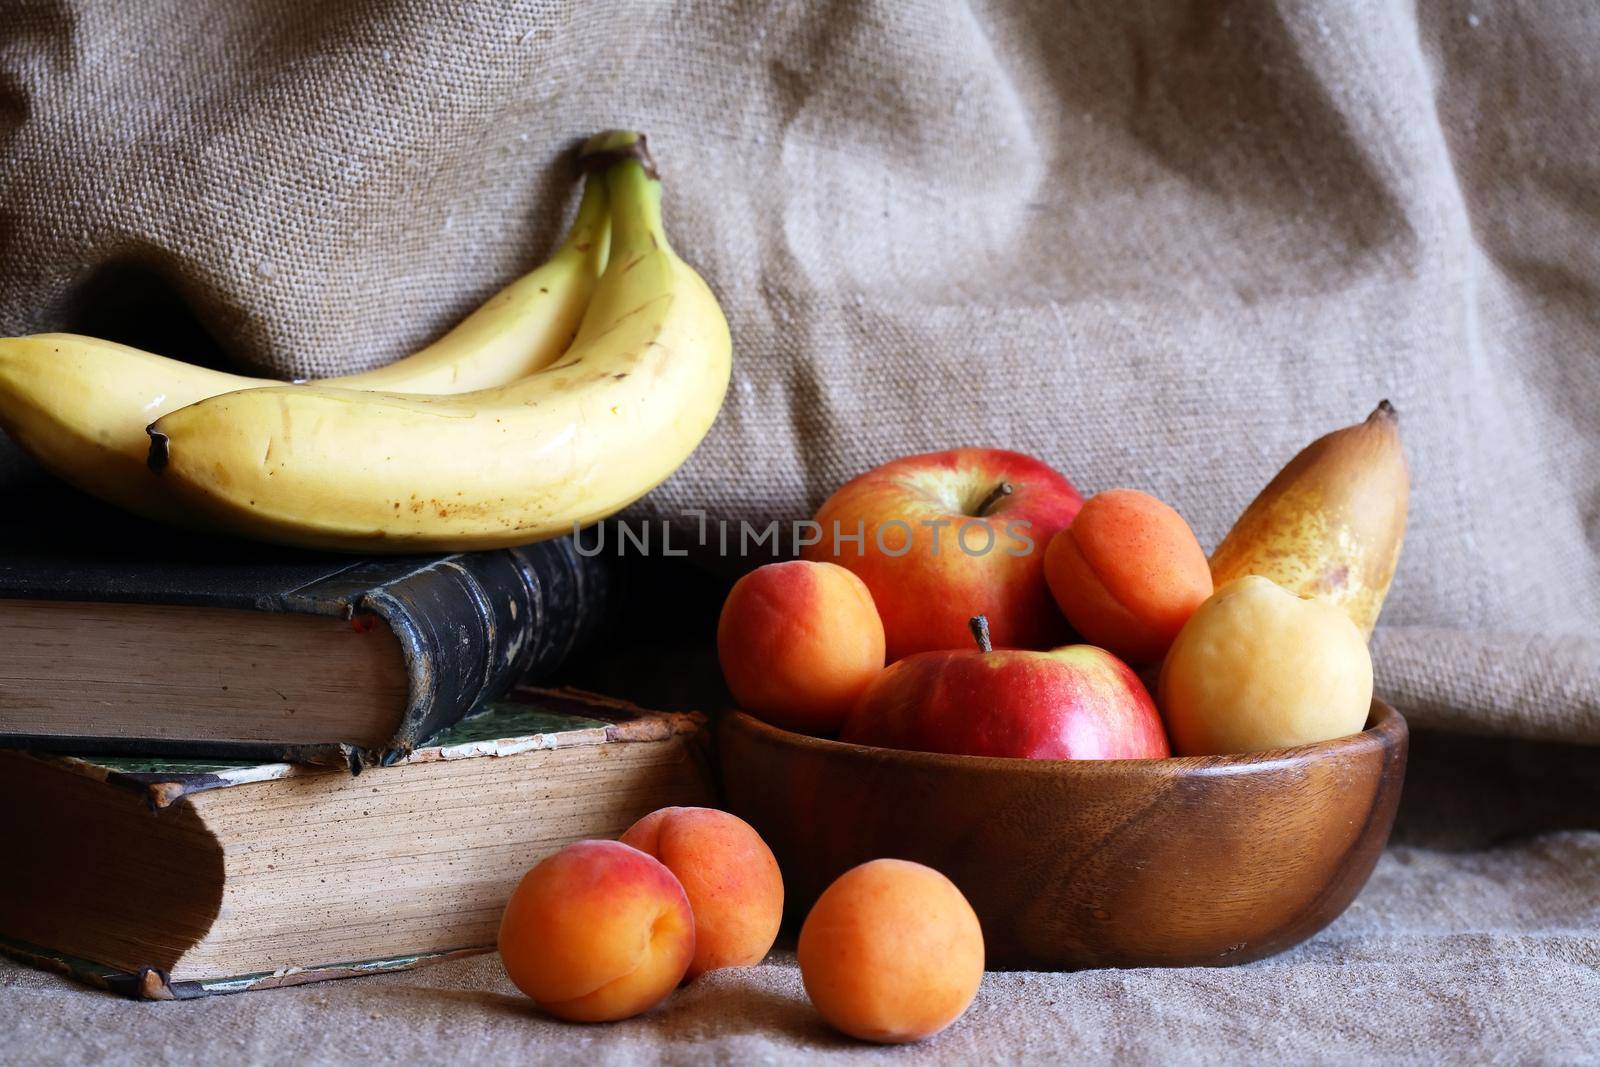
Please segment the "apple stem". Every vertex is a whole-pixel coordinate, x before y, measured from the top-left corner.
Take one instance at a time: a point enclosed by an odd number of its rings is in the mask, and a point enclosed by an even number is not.
[[[980,651],[984,653],[992,652],[993,648],[988,621],[985,615],[979,614],[969,619],[969,627]]]
[[[976,517],[984,517],[993,506],[1000,500],[1014,492],[1014,487],[1008,482],[1001,482],[986,496],[976,509]]]

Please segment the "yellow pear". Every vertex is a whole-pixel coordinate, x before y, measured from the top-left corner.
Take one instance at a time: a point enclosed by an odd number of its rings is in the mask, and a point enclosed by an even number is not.
[[[1395,572],[1403,540],[1409,496],[1409,472],[1399,433],[1398,414],[1385,399],[1364,422],[1327,434],[1308,445],[1281,470],[1247,508],[1210,558],[1213,582],[1218,589],[1237,578],[1252,574],[1266,577],[1295,593],[1315,597],[1344,609],[1365,638],[1372,632]]]

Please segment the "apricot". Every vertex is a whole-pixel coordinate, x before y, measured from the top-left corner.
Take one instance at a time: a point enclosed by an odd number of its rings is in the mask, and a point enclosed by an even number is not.
[[[681,882],[694,915],[696,950],[685,977],[691,979],[710,970],[758,963],[773,946],[781,922],[784,894],[782,876],[774,856],[759,834],[744,820],[721,810],[696,807],[666,807],[644,817],[622,834],[621,841],[659,859]]]
[[[1372,663],[1364,635],[1335,601],[1299,596],[1262,576],[1246,576],[1225,584],[1196,611],[1171,647],[1158,680],[1159,701],[1175,752],[1181,755],[1227,754],[1303,745],[1361,731],[1369,714],[1373,689]]]
[[[662,1001],[681,981],[695,953],[695,925],[687,895],[675,876],[658,859],[617,841],[579,841],[540,861],[525,875],[505,907],[497,943],[508,978],[550,1015],[576,1022],[609,1021],[637,1015]]]
[[[1158,663],[1191,614],[1213,591],[1208,559],[1189,526],[1176,511],[1153,496],[1131,489],[1112,489],[1090,498],[1069,527],[1056,535],[1047,547],[1044,566],[1047,583],[1065,617],[1088,642],[1102,647],[1133,664]]]
[[[717,637],[719,659],[726,682],[739,706],[770,723],[800,732],[825,733],[835,731],[866,684],[883,668],[885,660],[885,639],[883,625],[866,584],[852,572],[833,563],[796,560],[765,565],[739,579],[730,592],[720,616]]]
[[[977,993],[984,971],[984,944],[978,920],[967,900],[950,880],[930,867],[898,859],[878,859],[848,870],[819,897],[803,924],[798,943],[798,958],[806,991],[822,1018],[845,1034],[882,1044],[918,1041],[940,1031],[963,1014]]]

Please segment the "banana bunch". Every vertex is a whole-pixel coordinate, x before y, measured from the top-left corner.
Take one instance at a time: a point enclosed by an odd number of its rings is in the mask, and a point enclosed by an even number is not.
[[[659,184],[641,135],[615,131],[591,139],[581,155],[590,176],[571,235],[550,262],[496,295],[437,343],[393,365],[360,375],[292,385],[217,373],[90,338],[55,334],[0,340],[0,426],[51,470],[104,499],[152,517],[224,528],[250,537],[305,547],[393,552],[500,547],[552,537],[613,513],[646,493],[680,466],[710,429],[729,381],[731,345],[726,322],[709,287],[669,249],[661,224]]]

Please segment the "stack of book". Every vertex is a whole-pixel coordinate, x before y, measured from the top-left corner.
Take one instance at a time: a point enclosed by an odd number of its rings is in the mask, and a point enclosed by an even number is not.
[[[359,559],[275,550],[218,543],[125,525],[112,529],[55,508],[45,522],[10,521],[0,534],[0,833],[8,843],[7,875],[0,878],[0,951],[122,993],[152,999],[183,998],[398,969],[435,958],[492,948],[503,902],[534,861],[576,839],[616,835],[651,809],[709,802],[702,716],[655,712],[579,690],[530,688],[521,680],[546,676],[603,625],[609,598],[606,568],[562,540],[510,550],[442,556]]]

